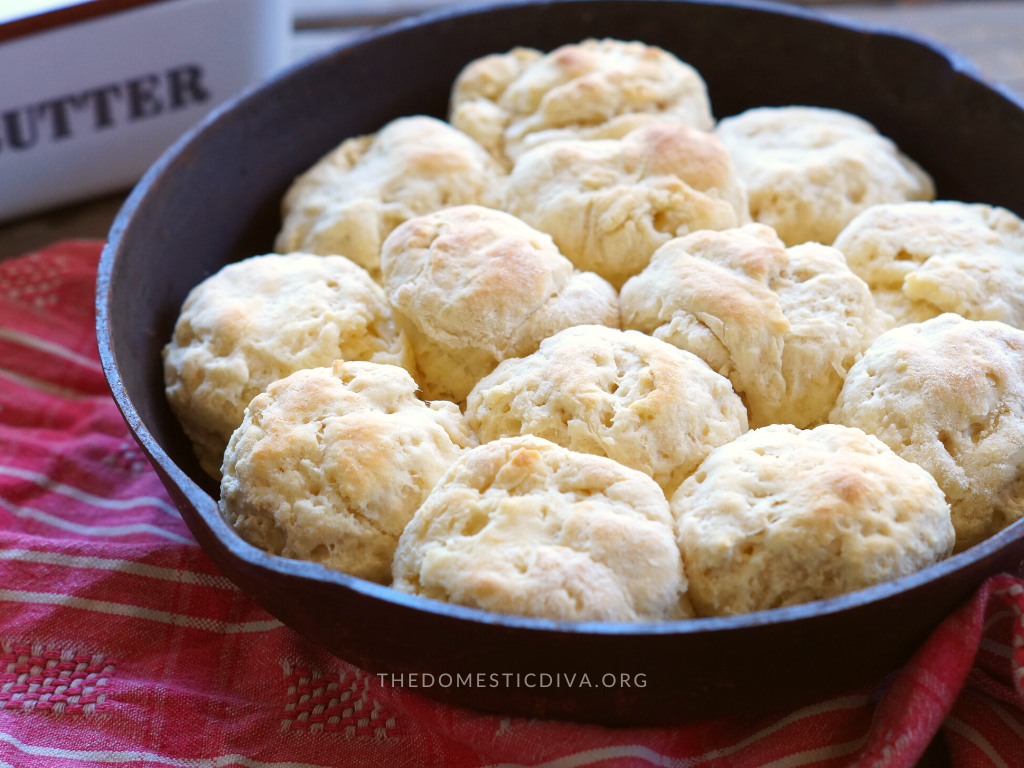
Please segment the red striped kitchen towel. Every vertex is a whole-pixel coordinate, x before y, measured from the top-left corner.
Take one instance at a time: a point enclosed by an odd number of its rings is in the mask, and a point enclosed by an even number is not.
[[[787,713],[754,720],[726,719],[674,728],[617,729],[489,716],[441,705],[396,687],[315,649],[248,600],[216,570],[199,549],[132,439],[108,394],[98,361],[93,331],[92,295],[100,242],[68,242],[0,265],[0,743],[0,768],[90,765],[279,768],[322,766],[661,766],[714,768],[880,766],[910,768],[941,727],[955,766],[1024,766],[1024,717],[1021,694],[1024,584],[1008,575],[991,578],[970,603],[948,619],[885,691],[856,691]]]

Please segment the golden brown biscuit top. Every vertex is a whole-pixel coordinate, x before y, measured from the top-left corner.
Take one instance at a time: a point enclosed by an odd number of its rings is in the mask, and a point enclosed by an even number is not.
[[[218,478],[223,451],[251,399],[274,381],[301,369],[331,364],[335,360],[362,360],[413,367],[412,351],[404,334],[397,330],[383,291],[364,270],[344,257],[294,253],[283,256],[275,254],[254,257],[228,265],[193,288],[183,305],[171,340],[163,352],[167,399],[191,439],[205,471]]]
[[[668,494],[675,490],[713,448],[730,441],[747,430],[747,413],[728,380],[711,370],[705,362],[691,354],[641,333],[596,326],[575,326],[546,339],[538,351],[526,357],[507,360],[477,384],[467,399],[466,420],[483,441],[532,433],[571,450],[608,457],[651,476]]]
[[[670,500],[678,538],[690,581],[690,598],[701,615],[722,615],[775,608],[838,595],[911,573],[946,557],[952,549],[954,536],[948,505],[933,479],[921,468],[898,457],[879,440],[859,430],[829,424],[802,431],[788,425],[775,425],[751,431],[714,451]]]
[[[873,125],[854,115],[837,110],[811,107],[792,106],[755,108],[721,121],[715,132],[729,150],[738,174],[748,187],[751,214],[755,220],[772,226],[788,246],[813,241],[829,245],[856,215],[874,204],[934,199],[934,186],[928,174],[909,158],[902,154],[891,140],[879,134]]]
[[[657,485],[645,475],[606,458],[572,452],[539,438],[528,436],[494,441],[467,452],[446,473],[403,532],[392,564],[396,588],[435,599],[507,613],[563,620],[631,621],[677,619],[690,615],[682,564],[673,536],[667,502]]]
[[[367,269],[375,279],[380,279],[379,252],[383,241],[397,225],[413,217],[454,205],[469,204],[495,204],[501,168],[475,140],[443,122],[423,115],[392,120],[376,134],[348,139],[294,181],[282,203],[283,224],[274,247],[283,252],[303,250],[323,255],[338,254],[348,257]]]
[[[422,500],[463,450],[478,443],[453,403],[424,403],[416,397],[416,383],[406,371],[396,366],[337,361],[332,368],[305,369],[274,383],[250,403],[243,423],[234,433],[225,453],[220,504],[221,512],[245,539],[275,554],[322,563],[337,570],[384,583],[390,582],[390,562],[400,534]]]
[[[390,301],[424,333],[453,347],[475,346],[501,359],[526,320],[567,285],[575,269],[559,252],[550,238],[510,215],[476,206],[463,206],[444,210],[406,223],[389,236],[382,252],[383,281]]]
[[[986,205],[941,201],[932,203],[916,202],[872,206],[852,220],[835,240],[835,247],[843,252],[851,269],[862,278],[890,309],[900,324],[925,320],[944,312],[953,312],[974,320],[997,320],[1024,328],[1024,221],[1005,209]]]
[[[807,427],[826,420],[847,372],[869,343],[891,323],[891,318],[876,309],[867,286],[848,270],[841,253],[830,247],[809,243],[787,249],[770,228],[756,224],[721,232],[704,231],[670,241],[655,253],[648,268],[625,284],[620,299],[624,326],[645,332],[698,355],[715,370],[730,379],[747,404],[752,427],[782,422]]]
[[[473,61],[460,72],[453,86],[451,100],[453,105],[480,98],[497,102],[510,84],[521,74],[524,69],[544,55],[540,50],[522,47],[517,47],[504,54],[494,54],[482,57]]]
[[[504,188],[502,208],[552,236],[562,253],[581,269],[594,271],[618,287],[646,266],[651,254],[668,240],[700,230],[725,230],[750,221],[745,190],[734,171],[726,148],[713,136],[679,124],[657,123],[637,129],[621,139],[551,141],[520,156]]]
[[[616,138],[653,121],[676,122],[709,131],[713,124],[704,82],[693,68],[658,47],[606,39],[562,46],[546,55],[521,47],[503,55],[492,55],[471,63],[460,75],[453,90],[451,117],[453,124],[474,136],[496,156],[511,164],[522,152],[550,140],[570,138]]]
[[[854,426],[878,437],[900,456],[929,470],[951,503],[959,551],[978,542],[1024,514],[1024,337],[1024,332],[998,322],[970,321],[954,314],[944,314],[927,322],[902,326],[881,335],[850,372],[830,419],[834,422]]]

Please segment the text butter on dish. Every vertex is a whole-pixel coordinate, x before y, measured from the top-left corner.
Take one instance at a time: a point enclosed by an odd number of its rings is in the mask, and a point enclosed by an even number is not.
[[[285,63],[288,28],[287,5],[273,0],[176,0],[172,2],[137,3],[131,10],[110,13],[108,4],[47,2],[0,4],[0,144],[0,221],[130,186],[164,150],[211,109],[246,86],[266,78]]]

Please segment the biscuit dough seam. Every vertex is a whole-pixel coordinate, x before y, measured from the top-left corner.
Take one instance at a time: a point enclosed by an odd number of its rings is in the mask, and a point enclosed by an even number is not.
[[[345,510],[354,517],[380,535],[397,541],[401,535],[392,533],[382,528],[377,522],[353,505],[351,499],[341,491],[341,486],[333,482],[329,472],[324,471],[323,481],[330,485],[344,503]],[[316,421],[318,427],[315,438],[318,445],[322,450],[324,434],[326,429],[326,419],[338,417],[329,415],[316,417],[309,422]],[[276,514],[271,516],[274,521],[274,526],[284,533],[287,541],[288,531],[281,528],[277,523]],[[293,515],[292,527],[297,527],[293,509],[294,504],[289,502],[288,507],[289,513]],[[253,425],[262,428],[262,424],[257,424],[253,418]],[[323,471],[322,461],[316,465]],[[332,550],[333,545],[324,545]],[[319,493],[314,494],[314,498],[321,494]],[[265,437],[267,431],[263,430]],[[278,468],[283,471],[283,466]]]
[[[726,324],[729,318],[722,319],[708,312],[692,313],[680,309],[673,312],[668,323],[664,323],[662,327],[669,325],[675,317],[685,317],[692,318],[694,322],[707,330],[722,346],[728,354],[728,359],[722,370],[715,372],[727,379],[734,392],[740,397],[743,404],[749,413],[750,408],[747,401],[746,393],[738,391],[732,381],[731,375],[737,371],[733,360],[734,350],[726,341]],[[772,379],[782,379],[783,391],[779,397],[773,398],[771,402],[775,405],[782,402],[790,393],[790,384],[782,375],[781,368],[773,373]],[[788,331],[778,339],[779,348],[778,357],[782,359],[785,346],[785,336],[792,332]],[[712,319],[719,322],[708,324],[707,319]],[[715,325],[721,328],[720,332],[715,330]]]

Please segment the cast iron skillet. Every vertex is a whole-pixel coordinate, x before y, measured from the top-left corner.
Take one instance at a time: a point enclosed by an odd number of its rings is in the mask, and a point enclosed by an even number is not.
[[[743,616],[654,624],[572,624],[494,614],[413,597],[311,564],[270,556],[242,542],[217,514],[217,487],[199,468],[164,399],[160,354],[188,290],[228,262],[271,250],[281,196],[292,179],[345,137],[373,132],[393,118],[420,113],[444,117],[449,90],[460,68],[473,58],[524,44],[546,50],[589,37],[636,39],[662,46],[694,65],[707,81],[715,114],[719,119],[757,105],[816,105],[849,110],[873,122],[933,175],[941,198],[993,203],[1024,215],[1024,104],[1008,92],[982,83],[966,61],[926,43],[891,34],[838,24],[802,10],[738,2],[584,0],[478,5],[396,24],[295,68],[231,101],[175,145],[154,165],[130,196],[112,229],[99,269],[97,331],[104,370],[120,409],[200,544],[224,574],[273,615],[316,644],[369,671],[489,674],[466,685],[419,689],[429,697],[494,712],[615,724],[659,724],[723,714],[773,711],[876,680],[904,663],[934,627],[992,572],[1019,569],[1024,557],[1024,526],[1018,523],[970,550],[917,574],[832,600]],[[585,673],[595,687],[566,686],[564,676]],[[547,688],[527,673],[562,673]]]

